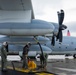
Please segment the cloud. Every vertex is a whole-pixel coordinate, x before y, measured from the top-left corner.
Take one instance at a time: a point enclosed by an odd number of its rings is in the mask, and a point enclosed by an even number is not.
[[[57,16],[57,10],[60,10],[62,7],[62,0],[32,0],[34,12],[35,13],[35,17],[36,19],[40,19],[52,22],[52,21],[57,22],[58,17]]]
[[[51,22],[58,22],[57,11],[61,9],[63,9],[65,13],[64,23],[63,21],[63,23],[68,26],[68,28],[62,32],[65,34],[66,34],[68,29],[69,29],[72,35],[74,35],[76,31],[75,27],[76,29],[76,23],[70,23],[76,21],[76,0],[32,0],[34,11],[36,20],[37,19],[39,19]],[[69,23],[67,25],[67,22],[71,22]]]
[[[34,10],[35,16],[36,19],[40,19],[52,22],[53,21],[54,22],[58,22],[57,11],[61,9],[64,9],[65,13],[65,16],[64,23],[72,21],[75,21],[76,19],[75,15],[76,17],[76,0],[32,0]]]
[[[63,0],[63,3],[62,1],[64,9],[69,9],[76,8],[76,0]]]
[[[72,22],[66,23],[66,24],[68,28],[67,29],[63,31],[63,32],[65,36],[67,34],[67,30],[69,30],[72,36],[76,36],[76,22],[74,21]]]
[[[32,0],[33,6],[33,7],[38,9],[39,7],[42,11],[46,6],[50,6],[50,8],[54,8],[57,9],[58,8],[62,8],[59,6],[62,6],[62,0]]]
[[[72,32],[76,32],[76,22],[71,22],[66,24],[68,24],[68,29],[72,31]]]

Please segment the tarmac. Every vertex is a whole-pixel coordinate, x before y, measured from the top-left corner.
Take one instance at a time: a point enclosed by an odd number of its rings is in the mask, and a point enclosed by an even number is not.
[[[22,63],[20,62],[14,62],[15,70],[14,70],[12,65],[10,61],[9,60],[7,67],[8,65],[7,69],[8,67],[8,71],[6,72],[2,72],[0,69],[0,75],[18,75],[16,74],[21,75],[76,75],[76,59],[75,59],[72,57],[68,58],[68,57],[63,58],[65,59],[61,58],[62,59],[58,58],[60,59],[51,58],[53,59],[48,59],[48,61],[46,69],[41,69],[35,70],[25,69],[27,70],[23,69],[22,68]],[[38,65],[41,63],[39,61],[35,61],[37,64]],[[56,58],[58,57],[56,56],[55,56]],[[60,55],[60,57],[61,57],[61,56]]]

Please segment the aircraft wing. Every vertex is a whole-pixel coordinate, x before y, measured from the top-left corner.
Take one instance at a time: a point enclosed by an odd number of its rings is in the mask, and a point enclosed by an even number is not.
[[[13,16],[13,19],[17,18],[16,19],[19,18],[19,16],[21,17],[22,16],[23,19],[26,19],[27,17],[30,17],[31,19],[34,19],[33,7],[32,7],[32,3],[31,0],[0,0],[0,16],[1,17],[0,20],[2,21],[2,20],[6,20],[7,17],[7,21],[8,19],[12,19]],[[11,13],[11,12],[13,12]],[[8,16],[8,15],[10,15]],[[11,16],[9,17],[9,16]],[[5,15],[6,15],[6,16]],[[17,16],[16,16],[17,15]],[[30,15],[30,16],[29,15]],[[5,17],[4,17],[5,16]],[[8,16],[8,17],[7,16]],[[5,18],[5,19],[4,19]]]

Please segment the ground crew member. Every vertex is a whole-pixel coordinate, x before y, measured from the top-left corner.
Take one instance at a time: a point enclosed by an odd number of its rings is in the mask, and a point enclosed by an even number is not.
[[[40,54],[40,61],[42,68],[46,68],[47,62],[47,54],[42,54],[44,55]]]
[[[27,58],[29,50],[30,43],[29,43],[24,46],[22,56],[23,54],[23,61],[22,68],[27,69],[28,67],[28,58]]]
[[[1,48],[1,70],[3,71],[7,71],[7,46],[8,46],[7,42],[3,42],[3,44]]]
[[[44,56],[45,55],[40,54],[40,63],[43,68],[44,63],[44,59],[45,61]]]
[[[47,58],[48,56],[45,52],[44,55],[44,67],[46,70],[47,62]]]

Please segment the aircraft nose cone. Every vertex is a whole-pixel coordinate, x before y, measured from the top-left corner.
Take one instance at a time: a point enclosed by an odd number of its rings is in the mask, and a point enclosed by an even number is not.
[[[39,35],[43,35],[53,33],[55,28],[53,24],[45,21],[39,20],[32,20],[32,24],[31,27],[33,27],[40,30],[38,30],[39,34]]]
[[[49,26],[51,33],[54,32],[55,27],[54,26],[52,23],[49,23]]]

